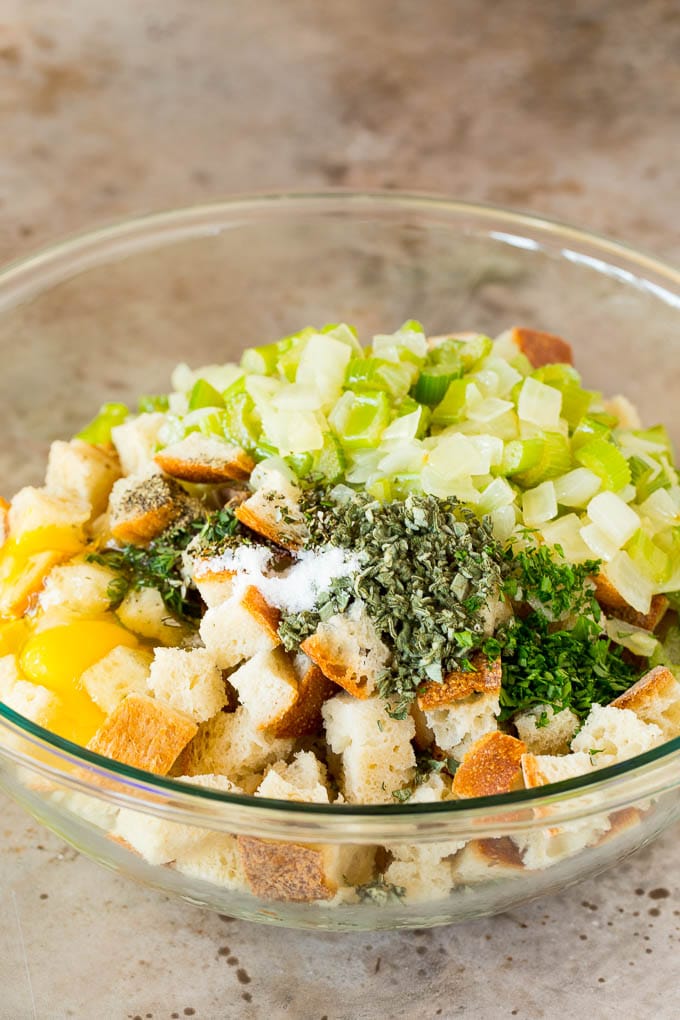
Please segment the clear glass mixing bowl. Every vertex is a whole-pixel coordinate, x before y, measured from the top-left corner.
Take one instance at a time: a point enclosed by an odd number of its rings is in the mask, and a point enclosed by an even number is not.
[[[139,392],[164,391],[171,368],[180,360],[198,364],[235,359],[243,346],[269,341],[310,323],[344,320],[355,324],[363,336],[394,329],[407,317],[421,319],[430,333],[470,328],[494,334],[513,322],[557,332],[573,341],[576,360],[588,383],[609,393],[624,392],[636,402],[648,423],[664,421],[679,439],[680,435],[680,273],[650,257],[575,229],[528,216],[435,198],[392,194],[263,195],[136,219],[67,241],[7,268],[0,276],[0,391],[6,433],[0,456],[0,478],[7,497],[24,484],[40,484],[50,440],[72,435],[104,400],[133,400]],[[39,728],[0,704],[0,786],[40,820],[90,857],[153,886],[236,917],[297,927],[349,930],[436,925],[503,910],[522,900],[557,889],[615,864],[680,816],[680,737],[631,761],[553,787],[490,798],[446,803],[364,807],[306,805],[224,794],[155,777],[98,757]],[[295,900],[295,868],[351,859],[353,848],[368,847],[380,862],[388,845],[395,854],[419,859],[422,882],[408,897],[374,883],[357,891],[348,877],[313,900]],[[119,811],[168,837],[164,863],[149,863],[112,835]],[[253,838],[282,872],[279,893],[266,893],[242,870],[242,850]]]

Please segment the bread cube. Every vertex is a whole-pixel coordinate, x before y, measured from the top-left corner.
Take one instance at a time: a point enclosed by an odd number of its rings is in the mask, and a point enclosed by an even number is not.
[[[119,620],[127,629],[143,637],[160,643],[165,646],[174,647],[184,644],[189,640],[192,632],[172,616],[158,590],[153,588],[145,588],[138,591],[130,591],[116,611]]]
[[[327,770],[311,751],[300,751],[294,757],[291,763],[278,762],[269,768],[256,791],[256,795],[273,799],[320,803],[329,803],[329,793],[327,783]]]
[[[328,744],[333,753],[341,756],[342,763],[340,781],[344,797],[351,803],[394,803],[393,792],[411,784],[415,771],[415,755],[411,743],[415,730],[412,718],[395,719],[388,715],[383,700],[376,698],[359,700],[345,692],[325,702],[322,711]]]
[[[212,830],[196,825],[190,825],[167,820],[128,808],[121,808],[113,831],[113,836],[123,840],[152,865],[166,864],[192,852],[216,835]],[[242,791],[223,776],[208,776],[179,777],[179,781],[231,793],[238,793]]]
[[[513,717],[513,722],[520,738],[525,744],[528,751],[538,755],[558,755],[568,753],[571,740],[579,728],[580,722],[576,714],[567,708],[557,712],[550,705],[538,705]],[[544,714],[547,721],[542,727],[537,724]]]
[[[194,567],[192,580],[206,606],[212,608],[219,606],[228,601],[234,595],[234,572],[226,570],[215,571],[208,569],[205,562],[199,560],[194,562]]]
[[[198,648],[186,651],[174,648],[155,648],[148,681],[149,688],[158,699],[185,713],[198,723],[206,721],[224,708],[227,702],[226,686],[220,670],[207,650]]]
[[[445,856],[425,866],[418,860],[403,860],[398,858],[392,861],[384,872],[384,880],[398,890],[407,902],[428,902],[445,899],[449,895],[454,884],[452,873],[452,861]]]
[[[177,482],[160,474],[136,475],[122,478],[114,484],[109,501],[109,524],[112,534],[117,541],[145,544],[155,538],[180,518],[201,515],[200,505],[187,494]]]
[[[273,649],[257,653],[230,675],[229,682],[237,692],[240,700],[259,729],[270,731],[274,725],[292,709],[298,699],[298,684],[292,660],[280,646]]]
[[[112,440],[120,459],[123,475],[135,475],[143,471],[151,469],[157,470],[153,458],[159,444],[159,432],[166,418],[162,413],[155,412],[143,414],[112,429]]]
[[[185,846],[179,850],[174,861],[174,866],[177,871],[196,879],[230,890],[243,890],[246,886],[245,875],[236,837],[228,834],[216,832],[206,836],[204,840],[192,846]]]
[[[90,517],[96,517],[105,511],[112,486],[121,474],[120,463],[116,454],[102,447],[90,444],[78,439],[69,442],[55,441],[51,446],[48,461],[45,485],[48,493],[65,498],[76,498],[90,505]]]
[[[334,615],[320,623],[315,633],[301,643],[301,650],[320,667],[325,676],[357,698],[368,698],[374,693],[378,679],[389,659],[389,650],[380,638],[361,601],[355,600],[346,612]]]
[[[3,684],[5,688],[2,700],[7,707],[46,729],[52,729],[62,710],[62,701],[55,693],[43,686],[32,683],[23,679],[16,679],[13,683],[7,684],[7,675]],[[6,671],[11,675],[11,667]]]
[[[151,652],[141,648],[133,649],[120,645],[86,670],[81,676],[80,681],[94,703],[108,716],[113,712],[128,694],[145,694],[148,690],[149,670],[153,656]]]
[[[89,520],[91,511],[89,503],[77,497],[56,495],[43,488],[25,487],[14,496],[8,514],[11,537],[18,541],[25,535],[43,528],[58,528],[65,531],[72,531],[74,548],[84,541],[84,525]]]
[[[275,489],[268,486],[260,488],[236,508],[235,513],[242,524],[280,546],[293,550],[300,548],[304,544],[307,534],[307,526],[298,505],[298,492],[291,484],[286,486],[282,479]]]
[[[666,741],[680,735],[680,684],[671,670],[663,666],[658,666],[651,670],[629,689],[611,703],[614,708],[631,710],[644,722],[658,726]]]
[[[270,606],[256,588],[251,585],[242,595],[236,594],[226,602],[207,611],[200,625],[200,635],[207,649],[211,652],[221,669],[231,668],[261,652],[269,652],[281,643],[277,630],[280,618],[278,610]]]
[[[367,882],[372,877],[374,853],[373,847],[345,845],[306,845],[239,836],[238,844],[247,883],[255,896],[276,901],[303,902],[332,899],[341,887],[354,886]]]
[[[570,344],[561,337],[545,332],[522,327],[514,327],[511,331],[510,338],[520,352],[526,356],[534,369],[553,363],[562,363],[573,364],[573,352]]]
[[[141,694],[129,694],[106,719],[102,726],[88,744],[90,750],[128,765],[160,775],[166,776],[179,754],[196,734],[197,726],[191,718],[167,705]]]
[[[630,709],[594,704],[584,724],[572,741],[572,751],[587,753],[594,761],[596,767],[603,767],[633,757],[650,749],[664,740],[661,729],[653,723],[645,723]]]
[[[253,459],[238,446],[234,446],[218,438],[194,432],[182,440],[164,448],[154,456],[155,463],[167,474],[175,478],[201,484],[217,484],[233,481],[243,481],[248,479],[255,465]]]
[[[526,751],[526,745],[520,740],[498,731],[493,731],[479,738],[466,753],[454,776],[452,788],[455,795],[462,798],[489,796],[509,792],[523,787],[521,764],[522,757]]]
[[[324,702],[337,693],[337,686],[325,676],[322,672],[303,652],[294,657],[293,662],[295,674],[297,678],[297,698],[290,708],[268,724],[268,730],[273,736],[298,738],[318,733],[322,724],[321,710]]]
[[[79,559],[53,568],[45,579],[44,587],[39,597],[40,608],[44,611],[58,608],[79,616],[94,616],[107,612],[110,607],[109,585],[116,576],[114,572],[98,564]]]
[[[644,613],[635,610],[623,597],[604,573],[600,572],[592,578],[595,586],[595,595],[598,602],[608,615],[615,615],[617,619],[636,627],[654,632],[668,610],[669,602],[665,595],[659,594],[652,595],[649,611]]]
[[[515,877],[522,873],[524,867],[519,849],[509,837],[472,840],[465,845],[456,856],[452,863],[452,872],[455,883],[464,885]]]
[[[291,740],[271,737],[259,728],[243,705],[234,712],[221,712],[199,727],[196,737],[188,747],[182,759],[186,775],[210,773],[224,775],[244,788],[249,777],[260,774],[266,766],[287,758],[293,749],[295,743]]]

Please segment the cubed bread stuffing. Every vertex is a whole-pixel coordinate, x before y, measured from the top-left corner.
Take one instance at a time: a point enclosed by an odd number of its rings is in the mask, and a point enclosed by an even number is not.
[[[156,698],[187,714],[197,723],[205,722],[221,711],[227,703],[226,687],[221,671],[208,651],[200,648],[185,650],[174,648],[155,648],[148,681],[149,688]]]
[[[58,440],[52,443],[49,454],[45,484],[48,493],[64,498],[75,498],[90,505],[90,518],[96,517],[106,510],[111,489],[115,481],[120,477],[121,471],[119,459],[114,451],[75,439],[69,442]]]
[[[358,698],[368,698],[373,694],[379,676],[389,657],[389,651],[378,635],[362,603],[357,599],[347,612],[335,615],[320,623],[315,633],[301,643],[301,648],[319,667],[328,678]]]
[[[85,671],[81,677],[81,684],[98,707],[108,716],[113,712],[128,694],[144,694],[148,692],[149,671],[153,657],[151,651],[141,648],[132,649],[121,645],[117,647]]]
[[[250,587],[242,594],[236,594],[226,602],[206,612],[200,625],[200,635],[206,647],[212,654],[220,667],[226,669],[233,667],[261,652],[270,651],[281,643],[277,630],[279,619],[278,611],[268,605],[257,589]]]

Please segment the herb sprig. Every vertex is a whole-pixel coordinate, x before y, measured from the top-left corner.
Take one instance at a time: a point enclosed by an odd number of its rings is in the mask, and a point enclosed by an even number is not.
[[[157,589],[169,611],[177,618],[194,623],[202,617],[203,607],[199,594],[185,573],[185,554],[190,546],[196,551],[217,550],[228,540],[236,535],[241,527],[230,505],[217,511],[177,526],[171,526],[146,546],[128,544],[102,550],[87,557],[88,561],[103,565],[118,575],[110,582],[107,592],[112,608],[117,608],[129,593],[147,588]]]

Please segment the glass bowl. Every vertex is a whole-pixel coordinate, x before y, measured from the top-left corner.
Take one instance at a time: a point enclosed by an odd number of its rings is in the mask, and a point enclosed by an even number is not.
[[[323,193],[308,195],[267,195],[144,217],[65,241],[0,273],[0,395],[5,417],[0,473],[5,496],[26,484],[41,484],[49,441],[73,434],[104,400],[133,400],[139,392],[163,391],[177,361],[199,364],[235,359],[242,347],[274,339],[310,323],[345,320],[356,325],[362,336],[394,329],[406,318],[418,318],[430,333],[469,328],[495,334],[514,322],[559,333],[573,342],[577,363],[589,384],[613,394],[622,391],[638,404],[646,422],[664,421],[678,440],[680,425],[680,273],[615,242],[534,217],[435,198],[394,194]],[[627,762],[542,790],[450,803],[383,806],[322,806],[234,796],[157,777],[108,761],[46,732],[0,704],[0,786],[42,822],[100,863],[192,902],[245,919],[303,928],[342,930],[432,926],[496,912],[616,864],[680,816],[680,738]],[[375,880],[373,868],[393,859],[410,865],[408,886]],[[144,859],[120,835],[121,816],[153,847]]]

